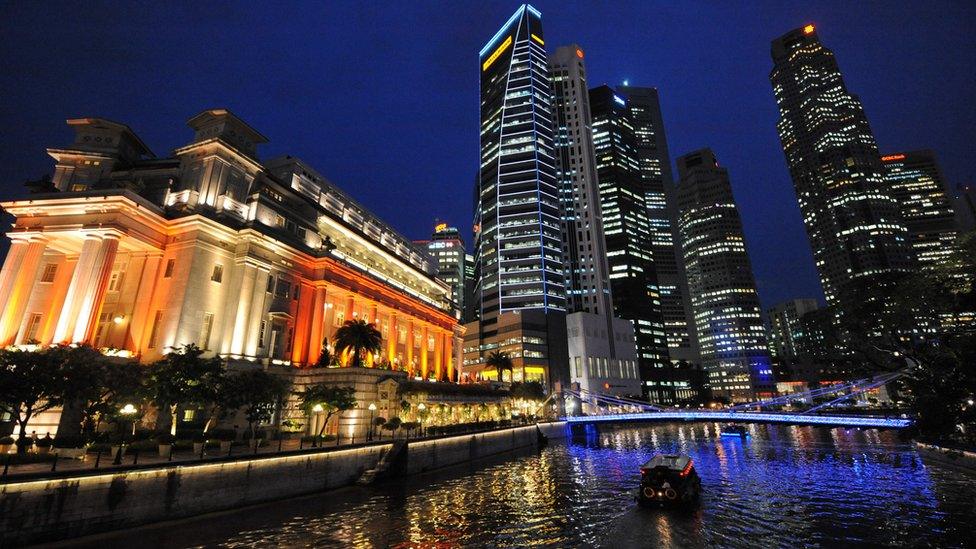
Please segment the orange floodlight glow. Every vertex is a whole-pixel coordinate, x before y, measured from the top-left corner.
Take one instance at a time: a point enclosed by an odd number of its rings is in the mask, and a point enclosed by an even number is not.
[[[577,47],[576,52],[577,57],[581,59],[584,58],[584,54],[582,50],[578,48]]]
[[[435,226],[435,232],[439,232],[447,229],[448,226],[447,223],[440,223],[436,225]]]
[[[810,24],[806,25],[803,29],[804,34],[808,35],[813,33],[815,29],[814,25]]]

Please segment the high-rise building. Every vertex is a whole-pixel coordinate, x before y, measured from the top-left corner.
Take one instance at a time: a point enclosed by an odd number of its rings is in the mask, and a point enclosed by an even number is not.
[[[947,192],[947,187],[933,151],[929,150],[893,153],[880,157],[886,169],[886,177],[890,191],[898,203],[903,221],[908,231],[915,254],[922,268],[944,262],[955,247],[959,231],[951,199]]]
[[[462,315],[462,320],[464,324],[476,320],[476,311],[480,304],[475,292],[476,281],[475,264],[473,255],[466,253],[464,259],[464,291]]]
[[[651,193],[649,184],[642,174],[641,153],[643,142],[627,100],[606,85],[589,90],[595,157],[600,189],[600,206],[602,211],[614,315],[631,321],[634,326],[641,377],[644,383],[644,395],[654,402],[671,403],[677,398],[686,398],[691,395],[676,397],[673,384],[655,263],[651,221],[647,201]],[[682,391],[690,392],[690,387],[681,386]]]
[[[727,170],[719,166],[711,150],[703,149],[678,158],[677,163],[680,180],[678,185],[679,227],[702,361],[713,395],[725,397],[736,402],[749,401],[771,395],[774,390],[774,382],[759,301],[740,217],[736,207]]]
[[[580,46],[574,44],[557,48],[550,58],[552,77],[553,102],[557,171],[560,191],[563,256],[566,277],[568,304],[567,329],[571,381],[584,390],[622,395],[642,396],[642,385],[639,375],[633,325],[629,319],[615,318],[608,272],[606,244],[603,229],[599,184],[595,163],[584,52]]]
[[[766,326],[770,354],[777,369],[776,376],[777,381],[812,381],[799,366],[800,362],[798,359],[805,335],[803,319],[804,315],[818,309],[817,300],[812,298],[801,298],[785,301],[766,310]]]
[[[958,225],[961,231],[966,232],[976,230],[976,185],[972,184],[960,184],[957,185],[953,203],[957,218]]]
[[[465,245],[460,232],[456,227],[450,227],[445,223],[437,223],[430,240],[424,240],[414,241],[414,243],[426,249],[430,258],[437,264],[437,277],[451,286],[451,298],[460,317],[465,309],[466,257]]]
[[[544,44],[541,13],[530,5],[522,5],[480,50],[478,66],[481,83],[481,150],[475,218],[476,222],[475,253],[478,280],[476,289],[480,303],[477,325],[468,325],[465,341],[465,375],[491,377],[498,375],[485,368],[485,360],[490,351],[506,351],[515,361],[514,379],[534,379],[549,383],[568,382],[565,325],[566,294],[561,239],[560,208],[553,133],[550,72]]]
[[[885,172],[874,137],[858,97],[847,90],[833,53],[822,45],[813,24],[791,31],[772,41],[771,52],[774,65],[770,78],[780,113],[777,127],[827,302],[834,305],[847,282],[886,273],[911,269],[914,262],[908,232],[902,221],[898,206],[885,180]]]

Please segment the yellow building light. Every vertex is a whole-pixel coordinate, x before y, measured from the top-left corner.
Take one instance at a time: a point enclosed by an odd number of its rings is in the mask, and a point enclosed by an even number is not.
[[[544,45],[544,40],[535,34],[531,34],[531,38],[540,44],[540,45]]]
[[[487,70],[487,69],[493,62],[497,60],[506,49],[511,46],[513,40],[510,34],[505,40],[488,58],[483,64],[483,71]]]
[[[815,29],[814,25],[810,24],[806,25],[803,29],[804,34],[808,35],[813,33]]]

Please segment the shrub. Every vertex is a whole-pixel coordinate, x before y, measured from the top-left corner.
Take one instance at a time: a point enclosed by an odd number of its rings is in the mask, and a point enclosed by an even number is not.
[[[266,430],[259,429],[254,431],[254,439],[266,439],[267,435]],[[247,440],[250,439],[250,432],[248,431],[244,433],[243,439]]]
[[[168,433],[159,434],[156,438],[157,444],[164,445],[168,444],[170,445],[175,442],[175,437]]]
[[[237,439],[237,433],[235,429],[230,429],[222,428],[220,429],[214,429],[210,430],[211,439],[212,438],[220,441],[231,442]]]
[[[15,443],[15,439],[13,437],[9,436],[2,436],[4,437],[0,437],[0,444],[5,445],[13,444]]]
[[[49,448],[53,446],[54,440],[48,433],[46,436],[37,440],[36,443],[37,447],[42,448]]]

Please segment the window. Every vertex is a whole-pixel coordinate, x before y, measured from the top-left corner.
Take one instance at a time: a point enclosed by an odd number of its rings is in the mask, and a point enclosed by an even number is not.
[[[300,284],[296,284],[292,293],[292,299],[297,301],[299,299],[300,289]]]
[[[169,259],[166,264],[164,274],[164,278],[168,278],[172,277],[175,265],[175,259]]]
[[[39,313],[32,313],[29,318],[25,332],[25,342],[29,343],[37,341],[37,337],[40,325],[42,315]]]
[[[212,272],[211,281],[218,283],[222,282],[223,267],[219,264],[215,265]]]
[[[162,310],[157,310],[155,314],[153,322],[150,333],[150,337],[148,342],[147,347],[151,349],[156,347],[158,342],[158,332],[160,323],[161,323],[163,312]]]
[[[291,289],[291,285],[289,281],[279,278],[275,289],[275,297],[282,298],[288,298],[290,294]]]
[[[190,422],[194,420],[196,410],[192,409],[185,409],[183,415],[183,421],[186,422]]]
[[[200,335],[200,339],[198,344],[201,349],[208,349],[213,325],[214,314],[210,312],[205,312],[203,318],[203,322]]]
[[[54,281],[57,271],[58,264],[49,263],[45,265],[41,278],[40,282],[45,283],[50,283]]]
[[[124,271],[119,270],[117,271],[112,271],[108,287],[108,291],[113,292],[117,292],[121,290],[122,283],[124,276]]]
[[[87,185],[85,184],[72,184],[70,188],[70,191],[74,192],[78,192],[83,191],[87,189]]]
[[[112,313],[106,312],[100,313],[93,340],[94,346],[98,347],[102,346],[102,342],[108,331],[111,325]]]
[[[274,290],[276,277],[272,275],[269,275],[266,290],[267,293],[273,293]]]
[[[265,344],[265,339],[267,324],[267,320],[262,320],[260,323],[258,343],[258,348],[264,348]]]

